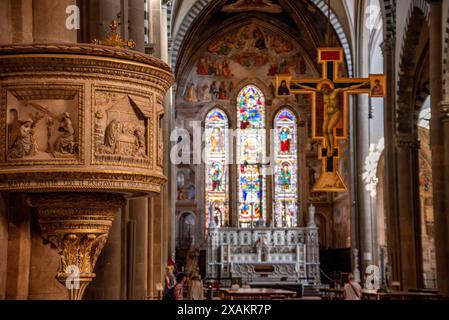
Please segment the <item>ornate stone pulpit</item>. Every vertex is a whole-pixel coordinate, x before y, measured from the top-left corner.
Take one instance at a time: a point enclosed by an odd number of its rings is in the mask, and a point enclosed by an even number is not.
[[[162,61],[148,55],[122,48],[90,44],[0,45],[0,90],[1,98],[0,121],[0,192],[26,192],[29,204],[36,208],[42,234],[60,253],[61,263],[56,275],[58,280],[68,288],[70,299],[81,299],[86,286],[95,276],[93,270],[97,259],[107,239],[109,230],[117,210],[123,206],[125,197],[154,195],[159,193],[166,179],[163,173],[163,138],[162,133],[163,97],[174,81],[170,68]]]

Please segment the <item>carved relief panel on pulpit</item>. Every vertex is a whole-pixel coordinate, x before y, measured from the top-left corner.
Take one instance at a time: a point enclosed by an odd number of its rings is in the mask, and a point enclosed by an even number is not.
[[[152,134],[153,118],[152,114],[145,114],[146,110],[151,109],[152,100],[152,96],[134,95],[117,90],[111,91],[111,88],[97,89],[95,93],[93,132],[94,163],[119,163],[122,165],[126,164],[136,166],[151,167],[152,163],[150,160],[153,154],[151,143],[154,140],[148,138]]]
[[[7,134],[1,149],[1,155],[7,165],[15,165],[35,163],[40,164],[70,163],[77,164],[82,163],[84,157],[82,136],[83,112],[83,86],[57,85],[46,86],[26,85],[4,87],[2,91],[2,112],[0,116],[2,126],[7,126],[1,131]]]

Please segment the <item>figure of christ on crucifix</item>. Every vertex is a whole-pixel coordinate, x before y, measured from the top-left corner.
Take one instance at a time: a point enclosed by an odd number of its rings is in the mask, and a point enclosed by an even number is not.
[[[334,154],[334,150],[336,146],[336,141],[334,133],[334,130],[340,121],[342,116],[342,111],[339,105],[339,95],[344,92],[358,89],[370,84],[369,81],[351,86],[346,88],[341,88],[335,89],[333,83],[327,80],[322,80],[320,89],[309,87],[292,81],[291,85],[300,88],[322,94],[325,112],[327,116],[324,118],[322,126],[322,132],[325,142],[324,148],[326,149],[326,156],[331,158]]]
[[[339,78],[339,67],[344,61],[343,50],[339,48],[318,48],[318,61],[322,66],[322,73],[321,78],[308,79],[300,78],[294,79],[289,75],[276,75],[276,85],[284,90],[278,90],[277,98],[287,97],[292,94],[311,94],[312,128],[312,139],[321,141],[321,145],[318,151],[318,157],[322,162],[322,171],[311,192],[347,192],[348,190],[338,170],[338,162],[340,158],[340,147],[337,140],[348,140],[348,97],[352,94],[368,94],[372,97],[385,97],[385,75],[371,75],[367,78]]]

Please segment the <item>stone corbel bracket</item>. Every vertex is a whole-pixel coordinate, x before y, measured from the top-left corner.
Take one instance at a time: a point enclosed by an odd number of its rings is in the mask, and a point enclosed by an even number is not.
[[[120,195],[101,193],[33,193],[28,195],[27,200],[30,206],[37,208],[37,214],[42,236],[56,248],[60,256],[60,266],[56,276],[57,280],[69,290],[69,298],[73,300],[80,300],[87,286],[95,276],[94,269],[97,260],[107,240],[109,231],[117,211],[125,204],[124,198]]]

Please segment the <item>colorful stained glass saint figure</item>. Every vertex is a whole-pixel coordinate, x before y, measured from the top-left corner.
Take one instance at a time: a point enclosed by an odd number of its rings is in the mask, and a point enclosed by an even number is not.
[[[280,176],[281,181],[280,182],[281,185],[283,190],[289,190],[291,186],[291,174],[290,165],[288,162],[284,162],[282,165]]]
[[[265,99],[262,93],[259,89],[254,86],[247,86],[241,90],[238,97],[238,102],[239,112],[238,117],[240,125],[239,127],[243,130],[248,129],[259,129],[264,127],[264,117]]]
[[[218,127],[214,127],[212,130],[210,137],[211,149],[210,151],[213,152],[219,152],[223,151],[223,134],[222,129]]]
[[[222,110],[215,108],[208,113],[205,120],[205,128],[206,132],[205,155],[206,193],[205,197],[206,213],[206,219],[205,224],[207,229],[212,224],[216,227],[220,227],[227,226],[229,222],[229,204],[228,167],[228,139],[227,135],[228,121],[226,114]]]
[[[221,191],[222,189],[222,171],[223,171],[220,164],[218,163],[213,163],[211,167],[210,177],[212,180],[212,190],[210,191]]]
[[[238,182],[238,187],[239,191],[238,196],[238,219],[240,227],[248,227],[263,224],[265,223],[266,191],[266,179],[262,172],[262,160],[265,156],[266,141],[265,124],[265,98],[261,91],[252,84],[243,88],[238,95],[237,104],[237,117],[238,121],[237,148]]]
[[[280,134],[280,149],[281,153],[290,153],[290,149],[291,139],[289,128],[285,127],[282,127]]]
[[[296,226],[297,214],[297,202],[298,198],[297,181],[297,172],[298,168],[297,157],[297,141],[296,118],[294,114],[288,109],[284,108],[277,113],[274,124],[275,130],[274,152],[275,166],[275,172],[274,199],[275,203],[274,212],[274,223],[276,227],[292,227]]]

